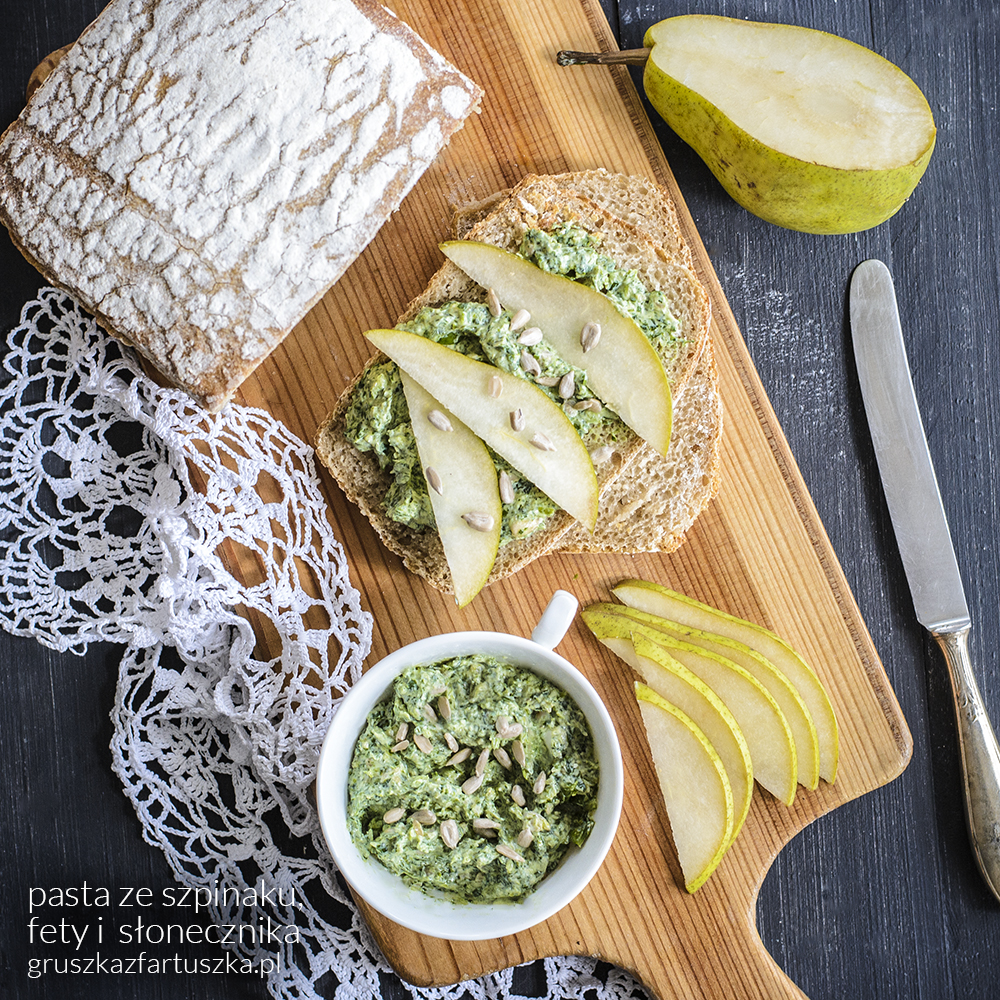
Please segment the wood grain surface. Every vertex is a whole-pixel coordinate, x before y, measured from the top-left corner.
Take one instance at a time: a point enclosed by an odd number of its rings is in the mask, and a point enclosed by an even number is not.
[[[774,958],[812,1000],[854,998],[993,1000],[1000,971],[1000,910],[980,882],[965,835],[950,696],[938,653],[916,623],[882,497],[850,355],[844,296],[851,269],[868,255],[882,258],[894,272],[911,363],[972,609],[974,662],[994,719],[1000,718],[1000,562],[1000,493],[997,489],[1000,284],[995,245],[1000,228],[1000,161],[995,120],[1000,91],[1000,7],[971,0],[875,0],[864,4],[790,0],[602,0],[620,48],[635,48],[650,22],[690,11],[804,24],[865,43],[904,68],[926,92],[938,122],[938,146],[926,177],[901,213],[873,232],[821,239],[777,229],[751,217],[727,198],[695,154],[652,114],[652,136],[639,141],[650,170],[665,151],[728,301],[767,393],[737,380],[762,430],[753,447],[780,468],[801,469],[803,480],[789,495],[819,563],[841,571],[827,552],[821,521],[865,617],[914,735],[913,761],[899,779],[848,803],[841,786],[816,792],[818,805],[832,810],[793,836],[795,826],[776,828],[738,864],[771,865],[752,907],[727,909],[728,925],[757,926]],[[30,638],[0,633],[0,802],[0,871],[6,904],[0,928],[0,994],[17,998],[136,1000],[266,1000],[266,986],[247,977],[63,977],[58,985],[25,979],[28,886],[81,883],[167,887],[173,880],[160,853],[149,846],[110,766],[108,714],[121,650],[96,644],[83,656],[54,654]],[[379,620],[378,642],[384,649],[430,631],[439,612],[453,628],[474,621],[527,632],[544,603],[544,594],[500,592],[460,616],[410,580],[331,491],[338,531],[356,563],[366,603]],[[46,54],[71,40],[98,13],[102,0],[0,0],[0,117],[5,124],[19,113],[29,72]],[[435,265],[432,249],[447,221],[423,210],[408,217],[428,223],[427,243],[414,246],[412,228],[395,227],[399,240],[376,242],[367,258],[370,294],[332,308],[334,318],[376,314],[390,321]],[[498,162],[479,165],[465,183],[473,191],[548,160],[546,128],[527,139],[501,131],[531,90],[504,73],[490,95],[499,103],[485,145]],[[8,330],[40,284],[37,276],[0,233],[0,316]],[[466,21],[497,20],[492,0],[480,0],[449,27],[455,61],[503,68],[499,57],[463,52]],[[551,974],[534,962],[507,973],[504,989],[519,996],[551,996]],[[705,522],[673,560],[644,562],[696,575],[697,554],[715,551]],[[587,588],[602,589],[616,567],[583,557],[558,561],[561,586],[588,565]],[[577,106],[568,125],[597,136],[588,163],[604,152],[603,109]],[[422,995],[382,972],[375,988],[384,1000]],[[850,602],[843,619],[855,654],[870,645]],[[363,347],[348,358],[336,338],[323,363],[346,372],[362,359]],[[630,928],[672,960],[680,950],[672,925],[658,938]],[[263,369],[255,393],[280,395],[278,369]],[[642,862],[641,873],[677,875],[668,857]],[[634,773],[628,795],[647,795],[648,763]],[[722,979],[706,977],[703,986],[713,998],[729,996]],[[517,938],[505,949],[512,963],[531,953]],[[550,48],[585,47],[586,37],[556,39]],[[778,823],[758,800],[751,822]],[[581,995],[603,995],[597,981],[580,983]],[[748,613],[768,604],[763,594],[744,601]],[[446,190],[461,192],[460,177],[446,175]],[[699,996],[686,981],[675,995]],[[701,577],[708,599],[720,592]],[[618,114],[617,86],[607,96]],[[556,30],[550,18],[534,34]],[[598,652],[596,670],[612,668]],[[614,896],[588,897],[609,907]],[[610,151],[614,163],[634,156]]]
[[[352,563],[352,579],[376,617],[371,663],[403,644],[439,631],[483,627],[527,634],[555,588],[569,589],[584,603],[605,599],[616,581],[632,574],[661,582],[778,631],[802,652],[828,685],[841,726],[842,764],[836,785],[801,792],[790,810],[759,790],[738,844],[709,883],[693,898],[684,892],[632,690],[632,675],[577,623],[559,649],[594,681],[613,714],[623,744],[628,782],[621,829],[603,869],[579,899],[539,927],[495,942],[447,943],[401,929],[368,909],[368,921],[383,951],[400,976],[419,985],[442,985],[550,955],[594,954],[632,971],[659,996],[789,997],[800,995],[764,950],[754,927],[755,898],[765,872],[783,844],[812,819],[900,774],[910,754],[909,733],[697,233],[625,69],[558,68],[556,48],[591,49],[616,46],[602,10],[590,0],[503,0],[487,6],[454,0],[401,0],[393,5],[398,14],[486,89],[482,112],[457,135],[355,265],[245,385],[237,399],[266,409],[309,440],[333,401],[372,352],[362,331],[392,323],[442,260],[435,244],[447,235],[452,209],[515,183],[527,172],[558,172],[595,166],[653,176],[674,194],[712,302],[726,417],[721,494],[674,556],[549,556],[485,592],[465,610],[404,571],[328,478],[325,482],[333,516]]]

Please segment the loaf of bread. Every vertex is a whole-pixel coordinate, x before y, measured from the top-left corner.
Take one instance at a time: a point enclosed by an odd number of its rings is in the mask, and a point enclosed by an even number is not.
[[[614,442],[614,457],[596,465],[601,498],[597,530],[592,534],[561,510],[552,517],[545,529],[523,540],[513,539],[502,544],[489,582],[498,581],[549,551],[646,551],[677,547],[690,525],[717,492],[722,413],[716,368],[709,336],[710,308],[707,294],[689,266],[690,260],[669,198],[659,187],[641,179],[631,180],[600,170],[565,175],[527,178],[515,188],[456,214],[456,235],[515,250],[529,226],[551,231],[566,221],[597,235],[602,249],[622,267],[635,270],[647,288],[663,290],[681,330],[673,343],[660,354],[675,400],[672,440],[667,456],[660,456],[630,431]],[[432,530],[415,530],[386,517],[383,500],[392,480],[372,454],[360,451],[345,437],[345,414],[362,373],[345,391],[317,434],[317,454],[352,502],[358,505],[388,548],[399,555],[407,567],[443,591],[450,591],[450,576],[438,534]],[[404,323],[425,307],[452,301],[482,301],[486,292],[449,261],[445,263],[399,321]],[[650,196],[645,232],[636,227]],[[584,439],[591,451],[608,442]],[[368,365],[385,360],[377,355]]]
[[[370,0],[113,0],[32,95],[25,110],[0,139],[0,218],[23,254],[54,284],[68,291],[115,336],[133,345],[168,381],[185,389],[212,411],[220,409],[247,375],[269,354],[360,253],[467,116],[476,109],[483,92],[384,8]]]

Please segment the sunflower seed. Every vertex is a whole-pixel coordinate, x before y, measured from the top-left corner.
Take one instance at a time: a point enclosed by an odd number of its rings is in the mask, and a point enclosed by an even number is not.
[[[519,362],[523,371],[530,375],[541,375],[541,370],[540,365],[536,358],[527,350],[522,350]]]
[[[452,766],[463,762],[471,756],[471,748],[465,747],[456,752],[446,761],[444,766]]]
[[[588,410],[599,413],[602,409],[601,401],[595,397],[589,397],[589,398],[581,400],[574,404],[574,408],[577,410]]]
[[[537,376],[535,380],[537,385],[548,387],[554,387],[558,385],[560,381],[560,377],[548,376]]]
[[[439,828],[441,839],[447,848],[452,849],[456,847],[459,841],[461,835],[457,822],[451,818],[442,822]]]
[[[481,832],[495,830],[499,829],[499,823],[491,819],[484,817],[473,819],[472,825],[474,830]]]
[[[585,353],[597,346],[601,336],[601,327],[599,323],[591,321],[585,324],[581,332],[581,345]]]
[[[525,425],[525,419],[521,409],[518,408],[509,412],[509,420],[511,428],[516,432],[521,431]]]
[[[451,709],[449,700],[445,694],[441,694],[437,701],[437,708],[439,716],[445,721],[449,720],[451,716]]]
[[[398,741],[395,745],[391,747],[391,752],[396,753],[401,752],[405,750],[409,747],[409,740],[405,739],[404,740]]]
[[[485,748],[479,755],[475,768],[475,774],[478,776],[482,776],[489,758],[490,752],[489,748]]]
[[[396,823],[404,817],[406,811],[401,807],[394,807],[386,812],[383,817],[383,822],[388,825]]]
[[[408,735],[408,724],[403,721],[398,728],[395,735],[395,739],[397,742],[405,740]]]
[[[614,454],[614,447],[606,445],[593,449],[589,454],[594,465],[599,465],[604,463],[611,459]]]
[[[453,431],[453,427],[447,416],[441,410],[433,409],[428,412],[427,416],[428,422],[438,429],[445,432],[449,432]]]
[[[511,752],[514,759],[522,768],[525,767],[526,757],[523,745],[520,740],[514,740],[511,746]]]
[[[487,290],[487,302],[491,315],[495,318],[499,317],[503,310],[498,296],[496,292],[492,287]]]
[[[529,327],[522,332],[518,338],[518,343],[525,346],[534,346],[540,343],[543,338],[542,330],[537,327]]]
[[[437,820],[436,816],[430,809],[420,809],[411,814],[410,819],[424,826],[433,825]]]
[[[517,845],[522,848],[526,848],[529,847],[533,840],[533,834],[530,828],[525,827],[519,834],[516,840]]]
[[[443,493],[443,484],[439,473],[433,467],[429,466],[425,468],[425,476],[430,487],[441,496]]]
[[[512,503],[515,497],[511,479],[506,470],[502,470],[499,475],[498,483],[500,498],[503,503]]]
[[[478,531],[485,532],[492,530],[494,523],[494,519],[491,515],[480,512],[470,512],[461,516],[470,527]]]
[[[523,327],[530,319],[530,312],[523,308],[516,311],[511,319],[510,324],[510,331],[515,332]]]
[[[462,784],[461,789],[464,794],[471,794],[478,790],[483,782],[483,775],[478,774],[469,778]]]
[[[433,722],[437,721],[437,716],[433,706],[429,703],[425,703],[422,710],[423,717],[429,722]]]
[[[493,398],[498,398],[501,396],[503,388],[503,382],[499,375],[493,374],[490,378],[488,385],[488,394]]]
[[[556,448],[552,441],[542,432],[536,432],[530,440],[530,443],[540,451],[554,452]]]
[[[516,784],[511,787],[511,799],[519,806],[524,807],[526,803],[526,800],[522,789],[520,785]]]
[[[433,748],[430,740],[422,734],[415,734],[413,739],[414,744],[422,753],[427,754],[431,753]]]
[[[446,731],[444,738],[447,745],[452,752],[457,752],[459,749],[459,743],[452,733]]]
[[[525,861],[524,857],[515,850],[507,845],[501,843],[496,846],[497,852],[506,857],[517,862],[523,862]]]
[[[521,735],[523,731],[523,726],[519,723],[511,723],[508,717],[504,715],[500,715],[497,719],[495,725],[498,734],[504,739],[514,739]]]
[[[558,392],[561,398],[568,399],[574,395],[576,388],[575,377],[572,371],[564,375],[558,384]]]
[[[493,749],[493,755],[498,762],[506,769],[511,769],[511,759],[508,753],[501,746]]]
[[[533,789],[534,794],[538,795],[542,793],[546,784],[546,775],[544,771],[539,773],[533,785],[532,791]]]

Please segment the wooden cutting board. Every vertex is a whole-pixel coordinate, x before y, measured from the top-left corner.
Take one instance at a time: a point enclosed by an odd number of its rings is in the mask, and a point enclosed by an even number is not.
[[[388,5],[486,90],[481,112],[452,141],[354,266],[244,386],[237,401],[266,409],[308,441],[336,398],[372,352],[361,332],[391,324],[441,263],[437,242],[448,236],[452,208],[515,184],[523,175],[596,167],[651,176],[671,190],[713,306],[713,327],[726,414],[722,491],[677,553],[669,556],[549,556],[484,592],[464,610],[404,570],[328,477],[323,476],[333,521],[350,559],[352,579],[376,621],[370,663],[406,643],[445,630],[492,629],[528,635],[555,589],[564,587],[585,603],[609,599],[609,588],[626,576],[652,579],[778,631],[805,655],[828,686],[841,726],[841,765],[836,785],[800,792],[789,810],[758,788],[740,839],[708,882],[694,897],[685,893],[627,669],[576,623],[558,650],[586,673],[609,706],[622,743],[626,776],[623,816],[617,839],[602,869],[577,900],[543,924],[518,935],[483,943],[445,942],[402,929],[366,908],[368,922],[387,959],[403,978],[421,985],[444,985],[549,955],[595,955],[631,971],[660,998],[774,998],[803,996],[767,954],[755,929],[755,899],[765,874],[781,847],[810,821],[897,776],[908,763],[912,738],[687,210],[628,74],[623,68],[558,68],[557,49],[608,50],[617,47],[597,0],[398,0]]]

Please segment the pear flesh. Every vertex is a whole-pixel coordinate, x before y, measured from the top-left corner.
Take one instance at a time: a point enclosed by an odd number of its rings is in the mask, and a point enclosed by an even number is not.
[[[547,341],[566,362],[586,371],[592,390],[634,431],[662,455],[667,453],[671,431],[672,405],[669,382],[659,356],[635,322],[621,313],[605,295],[572,279],[545,271],[518,255],[492,245],[473,241],[450,241],[440,245],[443,253],[483,288],[492,288],[504,306],[512,310],[525,309],[531,314],[531,324],[540,328]],[[586,347],[582,336],[585,325],[598,323],[601,337],[593,348]]]
[[[667,653],[717,695],[733,715],[747,742],[756,781],[786,805],[791,805],[795,797],[797,781],[797,757],[792,735],[785,716],[769,692],[751,675],[732,661],[680,640],[634,616],[630,608],[609,604],[598,604],[587,609],[591,613],[602,611],[607,617],[600,625],[608,633],[632,637],[633,643],[641,637],[665,649]]]
[[[611,591],[630,607],[659,616],[677,624],[738,641],[757,651],[786,676],[799,693],[808,710],[814,724],[819,748],[819,776],[831,784],[835,781],[839,759],[839,729],[834,710],[824,686],[813,670],[797,652],[776,634],[754,623],[733,616],[656,583],[637,579],[624,581]]]
[[[635,691],[687,891],[692,893],[701,887],[718,865],[732,841],[734,814],[732,791],[722,760],[704,734],[688,715],[645,685],[637,682]]]
[[[707,15],[684,15],[657,22],[646,32],[645,45],[651,49],[643,77],[647,97],[669,126],[699,154],[732,198],[758,216],[785,228],[824,234],[855,232],[878,225],[899,210],[923,175],[934,146],[936,133],[931,109],[919,88],[902,70],[870,50],[835,35],[798,26],[760,23]]]
[[[488,445],[525,476],[570,515],[592,530],[596,522],[599,500],[597,477],[585,444],[563,411],[541,390],[524,379],[468,357],[419,335],[399,330],[373,330],[365,333],[369,340]],[[511,415],[519,411],[524,425],[515,430]]]
[[[600,642],[630,665],[648,687],[686,713],[705,735],[723,762],[732,791],[734,803],[734,821],[730,844],[736,837],[748,813],[752,796],[754,776],[752,758],[747,741],[735,718],[723,701],[708,685],[670,655],[667,650],[641,635],[626,636],[621,626],[621,619],[598,608],[590,608],[581,612],[585,622]]]
[[[501,533],[502,509],[496,467],[484,443],[463,423],[402,370],[400,373],[421,466],[428,481],[428,493],[449,569],[458,606],[463,607],[471,601],[488,580],[498,552]]]

